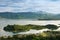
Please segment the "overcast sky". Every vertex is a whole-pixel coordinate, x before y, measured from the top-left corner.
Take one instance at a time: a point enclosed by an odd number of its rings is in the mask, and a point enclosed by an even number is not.
[[[60,0],[0,0],[0,12],[29,12],[34,11],[32,12],[41,11],[45,11],[51,13],[60,13]]]

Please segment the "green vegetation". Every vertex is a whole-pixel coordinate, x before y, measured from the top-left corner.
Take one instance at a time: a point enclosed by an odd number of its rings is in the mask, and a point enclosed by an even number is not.
[[[31,29],[36,29],[37,30],[46,28],[46,27],[38,25],[33,25],[30,24],[26,25],[8,25],[5,27],[4,28],[5,31],[16,32],[28,31]]]
[[[44,32],[36,34],[28,34],[30,35],[24,34],[19,34],[13,35],[12,37],[10,36],[6,37],[2,36],[4,37],[0,37],[0,40],[60,40],[60,31],[44,31]],[[58,27],[58,26],[50,24],[46,25],[41,26],[43,25],[33,25],[29,24],[27,25],[8,25],[5,27],[4,28],[5,31],[12,32],[20,32],[27,31],[31,29],[35,29],[38,30],[46,28],[50,29],[54,30],[52,29],[57,29]]]
[[[48,27],[46,28],[53,30],[58,28],[58,26],[51,24],[49,24],[45,26]]]
[[[50,24],[46,25],[41,26],[43,25],[33,25],[29,24],[27,25],[8,25],[5,27],[4,28],[5,31],[12,32],[18,32],[29,31],[31,29],[35,29],[37,30],[46,29],[44,28],[53,29],[51,30],[56,29],[58,28],[58,26]]]
[[[12,12],[0,12],[0,16],[1,18],[12,19],[32,19],[35,20],[33,19],[40,20],[60,20],[60,14],[55,14],[49,13],[42,11],[38,12],[20,12],[16,13]]]
[[[36,34],[26,35],[20,35],[20,34],[12,36],[13,37],[8,36],[7,38],[5,37],[0,37],[0,40],[60,40],[60,32],[52,31],[53,32],[49,31],[48,32],[44,32],[40,34]]]

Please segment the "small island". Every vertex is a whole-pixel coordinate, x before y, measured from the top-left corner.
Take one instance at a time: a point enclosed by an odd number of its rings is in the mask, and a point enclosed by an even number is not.
[[[51,30],[59,28],[58,27],[58,26],[50,24],[46,25],[34,25],[30,24],[26,25],[17,25],[13,24],[15,25],[7,25],[6,28],[5,26],[3,30],[10,32],[20,32],[29,31],[31,29],[39,30],[47,28],[47,29],[51,29]]]
[[[30,30],[31,29],[39,30],[47,28],[47,29],[51,29],[52,31],[45,31],[41,33],[35,34],[28,34],[30,35],[24,34],[17,34],[12,36],[4,37],[5,36],[0,37],[0,40],[60,40],[60,31],[53,31],[54,30],[58,28],[58,26],[56,25],[51,24],[45,25],[34,25],[30,24],[26,25],[19,25],[13,24],[15,25],[7,25],[6,28],[5,26],[3,30],[9,32],[14,32],[12,33],[18,32],[16,33],[21,32],[25,32]]]

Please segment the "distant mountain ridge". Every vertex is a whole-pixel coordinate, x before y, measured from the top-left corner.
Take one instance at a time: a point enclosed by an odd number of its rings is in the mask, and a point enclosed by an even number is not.
[[[0,12],[0,18],[4,18],[11,19],[32,19],[45,20],[60,20],[60,14],[52,14],[45,12],[19,12],[15,13],[11,12]]]

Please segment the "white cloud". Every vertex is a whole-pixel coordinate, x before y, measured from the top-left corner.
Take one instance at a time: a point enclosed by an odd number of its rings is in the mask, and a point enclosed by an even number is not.
[[[46,11],[50,13],[60,13],[60,0],[12,0],[14,1],[10,0],[9,1],[7,0],[3,1],[5,0],[0,0],[0,12],[7,11],[12,12],[16,11],[14,12],[21,12],[26,11],[24,12],[31,11]],[[4,7],[4,5],[5,5],[5,6]]]

